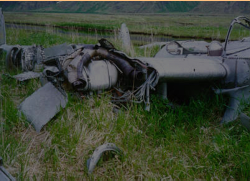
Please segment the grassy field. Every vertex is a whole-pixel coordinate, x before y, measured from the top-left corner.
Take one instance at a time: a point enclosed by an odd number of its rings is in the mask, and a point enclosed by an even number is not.
[[[5,68],[3,59],[0,65],[0,118],[1,122],[0,129],[0,153],[4,160],[4,165],[10,173],[19,180],[89,180],[93,179],[104,180],[142,180],[146,179],[155,180],[170,180],[174,179],[189,180],[199,179],[214,180],[250,180],[250,133],[236,121],[228,125],[219,125],[228,100],[224,97],[216,95],[207,90],[196,97],[191,98],[188,104],[178,106],[173,109],[166,100],[162,100],[155,96],[151,96],[151,112],[146,112],[143,105],[131,104],[121,108],[119,113],[112,112],[114,106],[110,101],[110,93],[105,93],[81,100],[69,92],[69,101],[67,107],[60,112],[40,133],[36,133],[23,117],[19,117],[17,107],[25,98],[33,93],[40,85],[39,79],[23,83],[18,82],[8,77],[4,73],[17,74],[13,71],[9,73]],[[74,34],[66,36],[47,32],[35,32],[11,29],[7,29],[7,43],[25,45],[40,44],[46,47],[62,43],[97,43],[96,39],[88,37],[79,37]],[[106,160],[101,160],[91,176],[87,174],[86,162],[96,147],[109,142],[115,143],[123,152],[124,156]],[[136,47],[130,56],[153,56],[157,49],[140,50]],[[119,42],[114,38],[110,40],[118,49],[122,48]],[[7,14],[6,19],[10,22],[12,14]],[[245,113],[249,113],[250,109],[246,108]],[[39,19],[38,23],[45,20]],[[14,21],[21,21],[20,19]]]
[[[4,15],[7,23],[15,23],[39,25],[54,26],[61,27],[82,29],[86,31],[92,30],[93,31],[99,30],[103,31],[105,30],[112,31],[120,27],[122,23],[126,23],[129,29],[130,33],[146,34],[151,35],[161,35],[172,36],[176,38],[193,38],[195,39],[200,38],[214,40],[224,40],[229,26],[231,22],[235,17],[234,15],[227,15],[207,16],[203,15],[181,14],[167,14],[137,15],[133,14],[125,15],[105,15],[91,14],[47,13],[9,13],[7,11]],[[244,29],[238,28],[238,31],[234,31],[231,36],[233,40],[247,36],[250,36],[249,31],[245,31]]]

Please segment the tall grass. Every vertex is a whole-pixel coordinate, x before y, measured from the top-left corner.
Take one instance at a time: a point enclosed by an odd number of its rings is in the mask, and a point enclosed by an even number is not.
[[[9,73],[5,69],[1,63],[0,112],[1,125],[0,130],[0,153],[4,160],[4,167],[19,180],[83,180],[87,179],[110,180],[139,180],[150,179],[154,180],[167,179],[175,179],[192,180],[196,179],[217,180],[227,179],[244,180],[250,179],[250,134],[237,121],[228,125],[219,125],[227,101],[225,97],[213,94],[207,90],[203,90],[203,94],[190,98],[186,104],[171,106],[168,101],[155,96],[151,96],[151,112],[144,111],[144,106],[139,104],[131,104],[121,105],[118,113],[113,112],[114,105],[110,102],[110,93],[105,93],[88,98],[80,99],[71,92],[68,93],[69,99],[67,107],[59,112],[43,129],[40,133],[36,133],[32,127],[26,122],[24,117],[19,116],[17,107],[22,101],[40,86],[39,80],[32,80],[25,83],[20,83],[2,74]],[[37,32],[7,29],[7,44],[41,44],[47,47],[62,43],[97,43],[95,39],[88,37],[78,37],[77,34],[65,36],[51,32]],[[124,154],[123,158],[115,157],[106,161],[102,160],[95,169],[92,176],[87,175],[86,161],[91,155],[96,147],[108,142],[112,142],[122,149]],[[142,50],[135,48],[134,55],[145,56],[153,56],[158,49],[154,46],[152,49]],[[121,45],[115,38],[110,41],[120,49]]]
[[[131,33],[135,33],[172,36],[176,38],[202,38],[215,40],[224,40],[229,26],[231,22],[235,17],[234,15],[223,15],[211,16],[203,15],[203,16],[188,14],[180,14],[172,13],[174,14],[132,15],[108,15],[86,14],[73,14],[65,13],[67,14],[59,13],[10,13],[6,12],[5,15],[6,22],[13,23],[40,25],[54,26],[73,27],[77,29],[92,30],[96,30],[100,31],[116,29],[120,27],[122,23],[126,23]],[[250,36],[248,31],[241,31],[242,36]],[[238,39],[238,34],[232,34],[232,39]]]

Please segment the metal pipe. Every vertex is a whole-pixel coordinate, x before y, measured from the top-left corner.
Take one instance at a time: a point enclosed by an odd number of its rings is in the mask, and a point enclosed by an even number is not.
[[[227,46],[231,32],[235,23],[237,23],[245,27],[246,28],[250,29],[250,19],[247,18],[243,16],[238,16],[240,17],[236,17],[231,23],[228,31],[227,34],[225,41],[224,50],[223,56],[224,56],[228,55],[226,53]],[[245,22],[247,22],[249,26],[247,26],[240,22],[240,20],[245,20]]]
[[[82,91],[88,91],[92,90],[93,91],[100,90],[104,90],[112,88],[117,82],[118,80],[118,72],[116,67],[108,61],[102,60],[96,60],[98,61],[93,61],[86,66],[88,67],[84,67],[82,74],[85,80],[87,80],[86,85]]]
[[[135,79],[141,78],[141,76],[140,72],[135,70],[135,68],[134,68],[123,58],[110,52],[103,48],[98,48],[96,51],[97,54],[105,58],[106,59],[113,61],[118,67],[118,68],[122,70],[125,75],[126,76],[130,78]]]
[[[143,74],[142,72],[137,70],[129,64],[127,60],[126,59],[122,57],[117,54],[111,52],[104,48],[100,47],[95,47],[94,49],[90,47],[86,47],[85,51],[90,52],[88,53],[92,56],[90,57],[96,56],[100,56],[105,59],[110,60],[115,64],[116,64],[119,69],[123,71],[124,75],[129,78],[131,78],[137,80],[142,80],[143,78]]]
[[[182,82],[193,81],[201,81],[208,80],[221,79],[226,77],[227,73],[227,72],[224,66],[217,60],[211,57],[209,58],[203,58],[197,57],[191,56],[193,57],[181,58],[170,58],[166,59],[164,58],[140,58],[140,60],[145,62],[152,66],[159,74],[159,82],[163,82],[178,81]]]
[[[82,73],[84,65],[85,66],[87,66],[88,62],[89,64],[91,60],[91,57],[88,52],[84,53],[84,54],[82,53],[79,55],[83,57],[81,59],[77,66],[77,81],[73,82],[73,85],[76,89],[83,88],[87,85],[87,80],[84,78]]]

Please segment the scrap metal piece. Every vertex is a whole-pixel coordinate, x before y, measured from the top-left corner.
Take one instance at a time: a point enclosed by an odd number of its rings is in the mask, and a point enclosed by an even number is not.
[[[72,46],[65,43],[64,44],[58,45],[48,48],[44,49],[44,62],[48,61],[52,59],[57,58],[61,56],[64,56],[72,54],[74,51],[73,47]]]
[[[59,69],[55,66],[45,66],[43,72],[43,74],[47,76],[47,77],[50,76],[54,76],[58,74],[59,73]]]
[[[1,156],[0,158],[0,180],[3,181],[15,181],[16,180],[3,166],[3,161]]]
[[[19,81],[23,81],[36,78],[40,77],[41,73],[34,72],[30,71],[27,71],[29,72],[25,72],[14,76],[13,77]]]
[[[250,119],[246,114],[242,113],[240,115],[240,121],[243,126],[247,128],[248,131],[250,131]]]
[[[5,22],[2,10],[2,8],[0,8],[0,45],[2,45],[6,44],[6,37],[5,26]]]
[[[226,56],[227,54],[227,46],[229,42],[229,37],[230,39],[231,32],[235,23],[236,23],[248,29],[250,29],[250,19],[247,18],[243,16],[239,16],[235,18],[231,23],[228,30],[224,45],[224,49],[223,56]]]
[[[6,45],[2,45],[0,48],[4,51],[6,52],[6,65],[8,69],[11,69],[22,68],[23,71],[35,71],[39,72],[42,68],[43,54],[43,50],[42,46],[35,46],[37,45],[29,46],[22,46],[16,45],[12,46]]]
[[[221,123],[228,123],[233,121],[236,120],[241,113],[242,110],[244,109],[245,105],[249,104],[250,100],[250,86],[248,85],[231,89],[227,89],[217,90],[215,93],[225,94],[231,97],[230,98],[229,104],[226,110],[222,119]]]
[[[21,47],[21,62],[22,70],[25,71],[31,71],[37,69],[35,70],[39,71],[43,68],[42,67],[41,65],[44,57],[43,56],[43,48],[42,46],[32,45],[34,46],[26,47]],[[16,58],[14,59],[18,59],[18,57]],[[14,60],[16,61],[18,60]]]
[[[110,42],[103,38],[97,41],[100,43],[100,46],[109,50],[111,49],[115,49],[114,45]]]
[[[118,73],[116,67],[122,71],[126,77],[136,81],[141,81],[143,78],[143,74],[141,70],[138,70],[130,64],[128,58],[124,56],[114,52],[108,50],[102,47],[92,46],[86,45],[83,51],[84,53],[77,56],[70,62],[67,68],[68,80],[73,86],[76,90],[81,91],[104,89],[111,88],[117,81],[118,77]],[[91,61],[95,56],[99,56],[104,60],[100,61],[96,60],[92,62]],[[111,61],[114,64],[108,63],[105,60]]]
[[[152,42],[154,43],[147,44],[139,47],[139,49],[143,49],[150,48],[157,46],[161,48],[162,46],[166,45],[166,42]]]
[[[119,35],[121,40],[122,40],[122,46],[127,50],[125,51],[130,51],[131,49],[131,43],[129,31],[125,23],[124,22],[121,26],[120,33]]]
[[[213,41],[208,45],[210,46],[207,46],[208,51],[208,55],[211,56],[221,56],[223,52],[223,47],[221,43],[217,41]]]
[[[123,152],[114,144],[112,143],[107,143],[105,144],[104,144],[95,149],[94,153],[93,154],[87,161],[88,174],[89,173],[90,175],[93,171],[100,158],[105,151],[114,151],[120,154]]]
[[[224,66],[227,73],[227,75],[223,82],[226,85],[231,85],[231,87],[241,87],[248,84],[249,86],[250,75],[249,71],[250,73],[249,64],[250,62],[244,59],[224,59],[223,66]]]
[[[83,90],[104,90],[112,88],[117,82],[118,80],[118,72],[115,66],[108,61],[103,60],[101,61],[94,61],[88,65],[87,69],[84,69],[83,74],[83,78],[84,76],[86,80],[88,78],[85,89]]]
[[[59,111],[61,107],[65,109],[68,100],[65,93],[63,93],[56,88],[52,83],[49,82],[40,88],[22,102],[19,107],[20,111],[24,114],[27,119],[34,127],[37,132],[41,132],[40,131],[44,125],[48,123]]]
[[[167,58],[169,59],[163,58],[143,58],[145,57],[137,58],[142,61],[147,63],[153,67],[158,72],[159,76],[159,82],[167,82],[174,81],[181,82],[200,81],[211,80],[222,79],[227,76],[226,75],[227,73],[223,65],[218,60],[213,58],[214,57],[205,57],[203,58],[192,56],[185,58]]]

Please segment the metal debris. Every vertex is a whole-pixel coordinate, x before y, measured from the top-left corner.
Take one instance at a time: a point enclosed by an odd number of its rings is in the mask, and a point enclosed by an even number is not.
[[[162,46],[166,45],[166,42],[155,42],[145,45],[139,47],[140,49],[151,48],[155,46],[157,46],[161,48]]]
[[[109,151],[113,151],[119,154],[122,154],[122,152],[115,144],[111,143],[107,143],[105,144],[104,144],[95,149],[95,150],[92,156],[87,160],[87,166],[89,175],[90,174],[92,173],[96,165],[104,152]]]
[[[193,84],[221,82],[222,86],[222,90],[215,90],[216,93],[226,93],[230,98],[230,102],[222,119],[223,124],[237,119],[246,104],[250,103],[250,67],[250,55],[249,36],[240,41],[228,41],[232,28],[235,23],[239,24],[250,30],[250,20],[245,17],[237,17],[232,22],[229,28],[226,39],[224,43],[214,41],[210,43],[203,41],[175,41],[167,42],[155,56],[154,58],[141,57],[133,58],[127,56],[126,54],[115,49],[113,45],[105,39],[99,40],[99,44],[95,45],[82,44],[78,45],[68,45],[66,44],[58,45],[44,49],[40,46],[8,46],[3,40],[0,49],[7,52],[6,61],[7,68],[17,68],[21,67],[23,71],[35,71],[40,69],[44,70],[41,77],[41,82],[45,83],[49,82],[28,98],[20,106],[21,110],[38,132],[58,111],[59,106],[65,107],[67,101],[63,94],[66,85],[68,90],[76,91],[81,94],[89,94],[96,90],[97,92],[108,89],[112,89],[112,102],[117,103],[132,101],[138,103],[145,102],[145,110],[150,110],[150,90],[156,90],[155,92],[165,99],[168,99],[168,90],[171,90],[173,83],[181,85],[180,89],[184,92],[182,84]],[[131,46],[129,31],[125,24],[121,24],[120,37],[126,50],[130,52]],[[1,16],[1,26],[3,30],[4,25],[3,16]],[[54,102],[56,96],[60,97]],[[51,108],[47,106],[49,101]],[[144,47],[151,46],[153,44],[144,46]],[[56,87],[62,91],[57,91]]]
[[[0,45],[2,45],[6,44],[6,38],[5,25],[4,16],[3,15],[2,8],[0,8]]]
[[[19,107],[20,111],[24,114],[27,119],[34,127],[37,132],[40,132],[43,126],[47,123],[59,112],[61,108],[65,108],[68,100],[67,99],[65,92],[63,92],[63,93],[56,88],[52,83],[49,82],[40,88],[22,102]]]
[[[128,53],[131,49],[131,43],[129,31],[125,23],[124,22],[121,26],[121,28],[119,34],[120,38],[122,41],[122,45]]]
[[[23,81],[36,78],[40,77],[41,73],[34,72],[30,71],[27,71],[29,72],[25,72],[14,76],[13,77],[19,81]]]
[[[3,166],[3,161],[1,156],[0,159],[0,181],[16,181],[16,180]]]
[[[45,61],[50,60],[54,58],[56,58],[60,56],[65,56],[73,53],[74,51],[74,50],[73,46],[69,45],[65,43],[64,44],[58,45],[48,48],[44,49],[44,59]]]
[[[250,119],[246,114],[242,113],[240,115],[240,121],[242,125],[246,128],[247,128],[248,131],[250,131]]]

